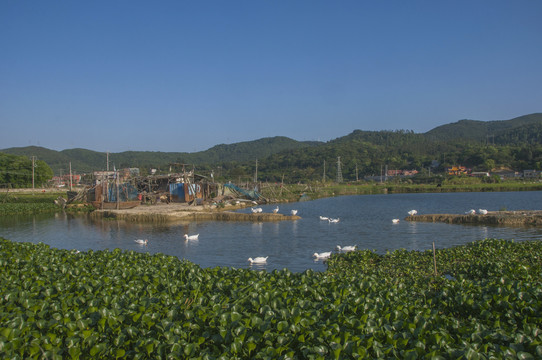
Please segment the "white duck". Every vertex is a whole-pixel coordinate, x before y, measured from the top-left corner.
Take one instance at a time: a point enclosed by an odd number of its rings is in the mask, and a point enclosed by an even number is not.
[[[278,213],[279,209],[278,205],[274,210],[273,208],[273,213],[276,213],[274,214]]]
[[[191,240],[198,240],[199,236],[199,234],[192,235],[184,234],[183,237],[184,237],[186,241]]]
[[[338,218],[336,218],[332,219],[334,218],[329,218],[328,221],[330,223],[337,223],[341,220]]]
[[[396,224],[400,222],[400,219],[392,219],[392,223]]]
[[[252,213],[260,213],[264,210],[262,208],[251,208]]]
[[[413,209],[413,210],[408,211],[408,214],[411,216],[416,215],[418,213],[417,210]]]
[[[323,216],[319,216],[319,219],[322,221],[327,221],[330,219],[327,217]]]
[[[471,215],[475,215],[476,211],[473,209],[472,209],[468,211],[467,210],[466,214]]]
[[[295,209],[291,210],[291,215],[294,216],[297,214],[298,210],[293,210]]]
[[[314,253],[313,256],[314,257],[317,259],[326,259],[330,257],[331,256],[331,252],[323,252],[321,253]]]
[[[268,256],[266,257],[255,257],[254,259],[252,258],[248,258],[248,260],[250,263],[251,264],[262,264],[267,262]]]
[[[148,239],[135,239],[137,240],[133,240],[137,243],[141,245],[147,245],[148,241]]]
[[[479,209],[478,212],[483,215],[486,215],[488,212],[488,210],[484,209]]]
[[[340,251],[345,252],[352,251],[356,250],[357,245],[351,246],[346,246],[342,247],[338,245],[336,248],[339,252]]]

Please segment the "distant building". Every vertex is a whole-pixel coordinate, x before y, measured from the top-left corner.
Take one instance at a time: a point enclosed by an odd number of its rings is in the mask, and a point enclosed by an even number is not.
[[[523,173],[523,178],[539,178],[541,174],[542,173],[535,170],[524,170]]]
[[[471,172],[470,175],[476,177],[488,177],[490,176],[489,172]]]
[[[471,171],[472,170],[463,166],[455,166],[455,165],[450,168],[447,168],[447,171],[448,175],[465,175],[470,173]]]
[[[413,176],[419,173],[418,172],[417,170],[387,170],[387,176],[399,176],[403,177],[408,176]]]

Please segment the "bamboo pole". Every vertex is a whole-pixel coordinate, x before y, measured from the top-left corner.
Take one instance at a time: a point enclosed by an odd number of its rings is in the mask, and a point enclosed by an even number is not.
[[[433,251],[434,267],[434,271],[436,277],[437,275],[437,270],[436,255],[435,242],[433,242]]]

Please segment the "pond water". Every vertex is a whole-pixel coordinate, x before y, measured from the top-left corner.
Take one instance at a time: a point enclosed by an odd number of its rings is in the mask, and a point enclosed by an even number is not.
[[[121,249],[142,252],[167,254],[196,263],[203,267],[225,266],[271,270],[285,268],[298,272],[308,269],[322,271],[327,268],[323,260],[315,261],[312,256],[316,252],[335,251],[336,246],[356,245],[360,249],[369,249],[381,253],[397,249],[418,250],[430,250],[434,241],[437,248],[449,247],[487,238],[513,239],[517,241],[541,239],[542,228],[530,227],[508,227],[461,225],[437,223],[409,222],[403,220],[410,209],[416,209],[420,213],[446,213],[461,214],[471,209],[504,210],[537,210],[541,208],[542,192],[490,192],[486,193],[452,193],[343,196],[296,203],[279,204],[279,213],[289,214],[291,209],[297,209],[301,220],[263,223],[203,221],[168,224],[136,224],[113,220],[92,219],[89,215],[76,215],[60,213],[43,215],[6,217],[0,219],[0,236],[13,241],[42,242],[57,248],[85,250]],[[267,264],[250,266],[247,260],[259,256],[268,256]],[[184,241],[183,234],[199,234],[199,241]],[[319,220],[319,215],[341,219],[337,224]],[[271,212],[277,204],[261,206],[265,212]],[[134,239],[148,239],[147,246],[136,244]],[[392,223],[392,218],[400,218],[400,223]],[[250,212],[249,208],[240,212]]]

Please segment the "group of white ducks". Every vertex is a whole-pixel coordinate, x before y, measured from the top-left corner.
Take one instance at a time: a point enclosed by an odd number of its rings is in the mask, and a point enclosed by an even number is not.
[[[486,209],[478,209],[478,214],[484,215],[488,214],[488,210]],[[407,212],[409,216],[413,216],[417,214],[418,212],[418,211],[414,209]],[[472,209],[468,210],[470,211],[465,212],[465,214],[470,215],[474,215],[477,213],[476,210]],[[392,221],[395,225],[396,224],[400,222],[400,220],[396,218],[397,219],[392,219]]]
[[[254,214],[258,213],[262,213],[263,211],[263,209],[259,207],[257,208],[251,208],[251,212]],[[299,210],[293,209],[290,212],[291,215],[293,216],[297,215],[298,211]],[[271,211],[275,214],[277,214],[279,211],[279,207],[277,206],[276,208]]]
[[[417,210],[413,209],[407,212],[409,216],[413,216],[417,214],[418,212]],[[396,218],[394,218],[393,220],[392,218],[392,223],[396,224],[400,222],[400,219]]]
[[[268,256],[264,257],[262,257],[248,258],[248,261],[251,265],[256,264],[266,264],[267,262]],[[357,245],[344,246],[337,245],[335,249],[339,252],[346,252],[355,251],[357,247]],[[314,253],[312,257],[316,259],[314,260],[323,260],[327,259],[331,256],[332,252],[328,251],[329,252]]]
[[[330,223],[338,223],[340,220],[340,218],[332,218],[324,216],[319,216],[319,219],[322,221],[328,221]]]
[[[328,252],[317,253],[315,252],[312,257],[316,259],[314,260],[322,260],[327,259],[331,256],[332,252],[328,251]],[[357,247],[357,245],[342,246],[338,245],[337,244],[336,249],[339,252],[346,252],[355,251]]]
[[[184,234],[183,236],[185,239],[185,241],[195,241],[199,239],[199,234],[192,235]],[[148,242],[148,239],[137,239],[133,241],[137,244],[147,246]]]
[[[482,215],[486,215],[488,212],[488,210],[484,209],[478,209],[478,213]],[[468,211],[465,213],[469,215],[474,215],[476,214],[476,210],[472,209]]]

